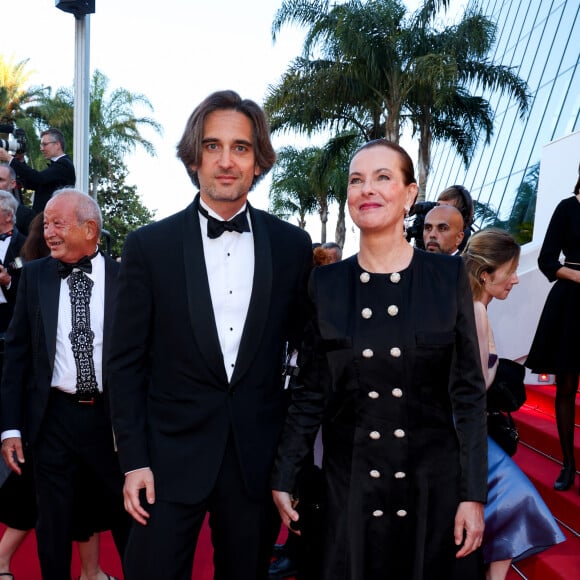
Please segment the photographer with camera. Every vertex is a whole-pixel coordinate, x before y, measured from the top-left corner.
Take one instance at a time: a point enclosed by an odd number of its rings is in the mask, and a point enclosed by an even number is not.
[[[55,190],[65,186],[74,186],[76,179],[75,169],[72,161],[69,156],[64,153],[65,143],[63,134],[57,128],[51,128],[41,133],[40,150],[49,163],[47,169],[40,171],[31,168],[25,162],[18,159],[4,148],[0,148],[0,161],[8,162],[23,183],[25,188],[35,190],[32,208],[35,214],[42,211]]]

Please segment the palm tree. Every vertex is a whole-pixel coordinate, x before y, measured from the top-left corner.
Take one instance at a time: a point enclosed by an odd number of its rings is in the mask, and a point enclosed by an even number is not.
[[[405,6],[398,0],[351,0],[337,5],[328,0],[285,0],[275,16],[272,28],[273,40],[285,24],[296,24],[306,28],[303,54],[294,60],[277,85],[270,87],[265,104],[274,131],[295,130],[308,134],[318,131],[357,131],[364,140],[383,137],[398,143],[404,123],[409,121],[420,143],[419,156],[420,189],[423,198],[427,180],[432,140],[449,139],[467,162],[482,129],[487,138],[491,132],[491,112],[488,101],[469,93],[473,86],[504,90],[516,97],[522,112],[527,105],[526,85],[507,68],[488,62],[485,58],[494,39],[495,27],[482,14],[468,13],[459,25],[438,30],[434,24],[439,11],[447,8],[450,0],[428,0],[409,18]]]
[[[281,149],[277,155],[277,162],[273,169],[270,191],[270,211],[275,215],[286,220],[296,215],[298,216],[298,226],[304,230],[306,226],[306,216],[314,211],[317,206],[317,199],[311,186],[309,176],[312,171],[314,160],[319,153],[319,149],[312,147],[300,150],[289,146]]]
[[[29,58],[15,63],[14,57],[7,58],[0,54],[0,123],[13,125],[24,130],[28,140],[28,153],[31,159],[31,166],[35,166],[35,154],[37,154],[44,160],[39,151],[39,141],[36,135],[34,118],[30,114],[30,107],[43,97],[49,89],[30,85],[30,80],[34,72],[28,68]]]
[[[140,146],[151,155],[155,155],[154,145],[140,134],[143,129],[149,129],[158,134],[162,133],[161,125],[151,118],[144,116],[136,116],[134,109],[138,107],[152,110],[151,102],[143,95],[134,93],[120,87],[108,93],[109,79],[97,69],[92,76],[90,95],[90,118],[89,173],[91,184],[91,195],[96,196],[100,182],[113,176],[118,166],[117,161]],[[43,98],[41,104],[32,111],[46,127],[57,126],[63,133],[68,142],[72,143],[73,129],[73,110],[74,98],[72,90],[67,88],[59,88],[53,97],[47,96]]]

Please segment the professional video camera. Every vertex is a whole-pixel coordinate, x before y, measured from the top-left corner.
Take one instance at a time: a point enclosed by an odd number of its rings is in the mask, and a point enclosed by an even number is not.
[[[13,123],[2,123],[0,126],[0,135],[7,135],[6,139],[0,137],[0,147],[11,153],[13,155],[26,153],[27,145],[27,139],[24,129],[16,128]]]
[[[407,241],[415,240],[414,244],[417,248],[424,249],[423,235],[424,223],[426,214],[439,204],[437,202],[427,201],[422,201],[414,204],[409,213],[409,217],[407,222],[406,235]]]

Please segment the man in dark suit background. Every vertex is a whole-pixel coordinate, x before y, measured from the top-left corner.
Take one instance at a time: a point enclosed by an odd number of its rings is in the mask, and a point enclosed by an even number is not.
[[[73,163],[69,156],[65,154],[65,140],[61,131],[55,128],[51,128],[41,133],[40,149],[43,155],[48,162],[48,167],[42,171],[38,171],[28,166],[25,162],[18,159],[0,147],[0,160],[9,163],[16,173],[25,188],[35,190],[32,208],[35,215],[42,211],[55,190],[67,186],[72,188],[75,184],[76,176]]]
[[[178,154],[200,193],[186,210],[128,235],[122,260],[109,373],[113,421],[125,483],[125,506],[134,519],[125,560],[126,579],[190,579],[195,545],[206,512],[210,514],[216,579],[257,580],[265,579],[277,524],[269,489],[270,470],[287,406],[282,373],[285,343],[295,344],[299,340],[306,314],[306,282],[312,264],[311,241],[305,232],[247,204],[248,191],[269,171],[275,160],[265,114],[254,102],[241,99],[234,91],[212,93],[193,111],[178,147]]]
[[[62,580],[70,577],[73,499],[77,496],[88,502],[95,501],[78,486],[78,473],[82,467],[116,499],[117,517],[112,531],[121,554],[129,525],[122,508],[122,478],[114,448],[110,419],[103,393],[103,388],[110,337],[110,319],[118,269],[118,263],[96,251],[103,221],[98,206],[88,195],[72,189],[65,189],[56,193],[46,206],[44,215],[45,237],[51,256],[30,262],[22,270],[13,318],[7,332],[2,385],[0,389],[0,407],[2,431],[2,455],[10,468],[18,474],[24,461],[23,440],[30,444],[34,468],[39,516],[36,529],[39,557],[43,580]]]

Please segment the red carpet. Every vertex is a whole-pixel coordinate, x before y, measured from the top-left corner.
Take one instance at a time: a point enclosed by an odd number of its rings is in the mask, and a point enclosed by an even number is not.
[[[546,551],[517,563],[517,570],[510,570],[507,580],[568,580],[580,578],[580,496],[578,492],[579,479],[577,476],[574,488],[566,492],[556,492],[553,488],[553,483],[560,470],[560,453],[554,417],[554,386],[528,386],[527,391],[528,401],[514,416],[520,431],[521,443],[514,459],[535,485],[554,515],[560,522],[563,530],[567,537],[567,541]],[[17,580],[41,580],[37,558],[35,538],[32,532],[13,559],[12,570]],[[212,580],[213,574],[212,551],[209,529],[206,523],[201,531],[192,574],[193,580]],[[101,537],[101,566],[103,570],[121,579],[121,565],[110,534],[105,532]],[[580,438],[578,431],[580,420],[580,397],[576,397],[576,432],[575,446],[577,465],[580,465]],[[78,576],[80,567],[76,548],[73,552],[72,577]]]
[[[13,558],[12,571],[16,580],[41,580],[40,570],[37,557],[35,533],[31,532]],[[195,557],[192,578],[196,580],[211,580],[213,576],[213,565],[212,560],[213,554],[208,526],[204,525],[200,535],[198,547]],[[114,545],[111,534],[109,532],[101,534],[101,557],[100,561],[102,570],[122,580],[121,563]],[[72,575],[73,579],[80,575],[80,566],[77,549],[73,547]],[[5,526],[0,526],[1,533]]]

